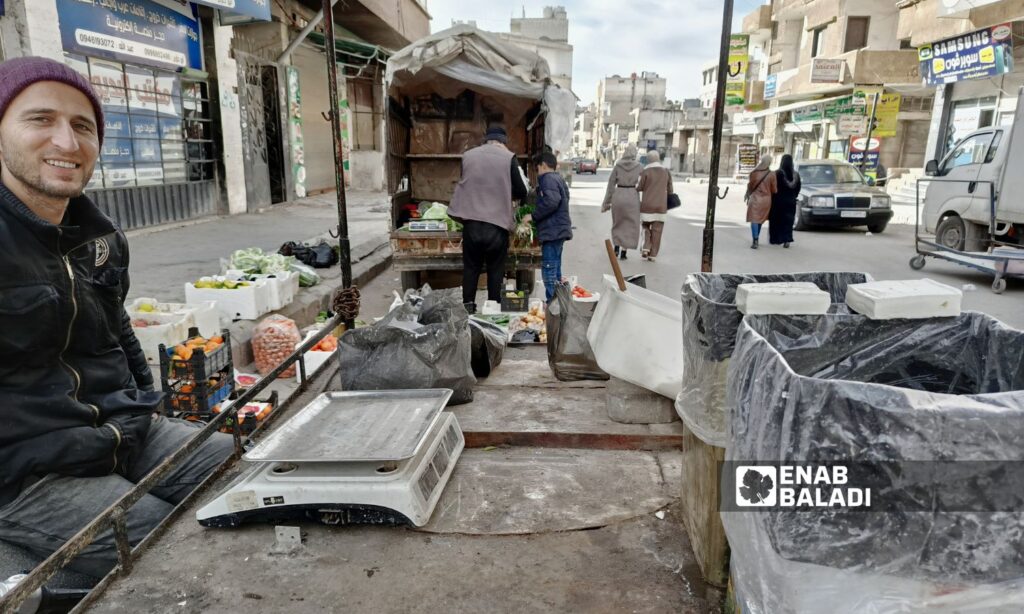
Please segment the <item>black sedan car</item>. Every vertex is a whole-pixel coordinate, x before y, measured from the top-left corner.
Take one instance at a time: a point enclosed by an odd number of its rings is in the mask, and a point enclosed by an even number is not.
[[[872,179],[864,176],[857,167],[846,162],[831,160],[805,160],[796,165],[801,177],[802,186],[797,206],[794,228],[798,230],[807,230],[814,227],[835,227],[866,226],[871,233],[880,233],[884,231],[893,214],[890,205],[890,198],[883,189],[875,186]]]

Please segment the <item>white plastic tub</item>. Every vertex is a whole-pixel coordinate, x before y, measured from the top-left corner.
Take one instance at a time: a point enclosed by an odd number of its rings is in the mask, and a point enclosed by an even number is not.
[[[680,302],[629,283],[626,293],[620,291],[614,278],[606,275],[604,279],[605,288],[590,324],[587,336],[599,366],[608,374],[675,400],[682,388],[683,360],[682,345],[679,332],[682,325],[682,306]]]
[[[264,280],[267,284],[269,295],[269,309],[274,310],[281,309],[291,304],[294,300],[299,288],[299,276],[297,272],[289,272],[277,273],[270,275],[257,275],[253,277],[258,280]]]
[[[191,283],[185,283],[186,303],[191,304],[203,303],[207,301],[214,301],[220,314],[229,320],[254,320],[271,311],[270,306],[270,291],[266,280],[249,282],[249,286],[231,289],[197,288]]]

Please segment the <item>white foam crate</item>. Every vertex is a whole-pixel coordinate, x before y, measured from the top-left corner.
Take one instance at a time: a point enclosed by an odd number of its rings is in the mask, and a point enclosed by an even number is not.
[[[269,294],[269,305],[271,310],[276,310],[281,309],[292,303],[294,300],[299,288],[299,276],[297,272],[291,271],[289,272],[253,276],[258,280],[265,280],[268,286]]]
[[[745,315],[822,315],[827,313],[831,305],[831,296],[812,282],[774,282],[770,283],[750,283],[738,285],[736,292],[736,305],[738,310]]]
[[[140,319],[160,323],[156,325],[139,327],[132,325],[133,331],[144,353],[146,362],[151,365],[160,365],[160,354],[159,349],[160,343],[170,348],[188,339],[188,331],[190,327],[195,326],[194,315],[190,312],[182,313],[139,312],[135,315],[129,313],[129,317],[133,322]]]
[[[311,376],[330,359],[334,352],[329,352],[310,350],[304,353],[305,371],[307,376]],[[298,367],[296,362],[296,380],[300,385],[302,382],[301,371]],[[307,335],[303,342],[296,344],[295,349],[299,349],[303,343],[313,335]]]
[[[191,326],[197,327],[201,336],[210,337],[220,334],[222,329],[220,313],[214,301],[207,301],[193,304],[161,302],[154,298],[142,297],[134,300],[126,306],[126,310],[131,318],[142,317],[155,313],[167,315],[182,315],[191,314],[194,320]],[[153,311],[140,311],[139,307],[145,303],[153,307]]]
[[[270,290],[265,280],[250,282],[248,286],[232,289],[197,288],[190,282],[185,284],[186,303],[193,304],[214,301],[221,315],[229,320],[254,320],[271,311],[270,306]]]
[[[682,389],[683,358],[681,334],[682,324],[682,307],[681,302],[629,283],[626,292],[620,291],[614,278],[606,275],[604,279],[605,289],[597,306],[587,333],[588,339],[600,367],[610,375],[660,394],[674,400]]]
[[[955,317],[961,314],[962,293],[959,289],[925,278],[914,280],[891,280],[849,285],[847,289],[846,302],[850,309],[873,319],[920,319],[936,317]]]

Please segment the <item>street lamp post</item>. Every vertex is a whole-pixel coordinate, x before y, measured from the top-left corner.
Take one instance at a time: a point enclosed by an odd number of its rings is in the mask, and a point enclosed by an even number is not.
[[[723,18],[718,69],[711,155],[711,163],[705,225],[703,233],[701,272],[711,272],[713,267],[714,235],[715,216],[717,200],[724,197],[729,192],[727,187],[725,194],[719,194],[718,180],[724,117],[726,83],[729,75],[728,59],[730,46],[733,0],[724,0]]]

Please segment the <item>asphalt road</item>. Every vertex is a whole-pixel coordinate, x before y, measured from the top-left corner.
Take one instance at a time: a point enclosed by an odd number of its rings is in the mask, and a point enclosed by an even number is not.
[[[1024,281],[1010,280],[1004,295],[996,295],[990,289],[992,277],[948,262],[930,259],[922,271],[913,271],[907,263],[914,254],[913,225],[892,224],[881,234],[868,234],[865,228],[796,232],[794,244],[788,249],[767,244],[767,228],[763,232],[761,249],[750,250],[750,229],[744,222],[743,186],[731,186],[726,199],[718,201],[714,239],[714,272],[757,273],[819,271],[846,271],[867,272],[877,279],[910,279],[926,277],[964,290],[964,308],[987,313],[1017,328],[1024,328]],[[675,186],[683,205],[671,213],[665,229],[661,252],[656,262],[643,261],[635,251],[622,263],[624,274],[646,274],[648,287],[667,296],[677,296],[686,274],[700,269],[702,239],[707,201],[707,185],[688,184],[678,179]],[[600,289],[602,275],[610,272],[603,241],[610,236],[611,216],[599,213],[608,177],[608,170],[595,175],[575,175],[571,189],[574,239],[566,244],[563,259],[563,275],[578,275],[581,284],[588,288]]]

